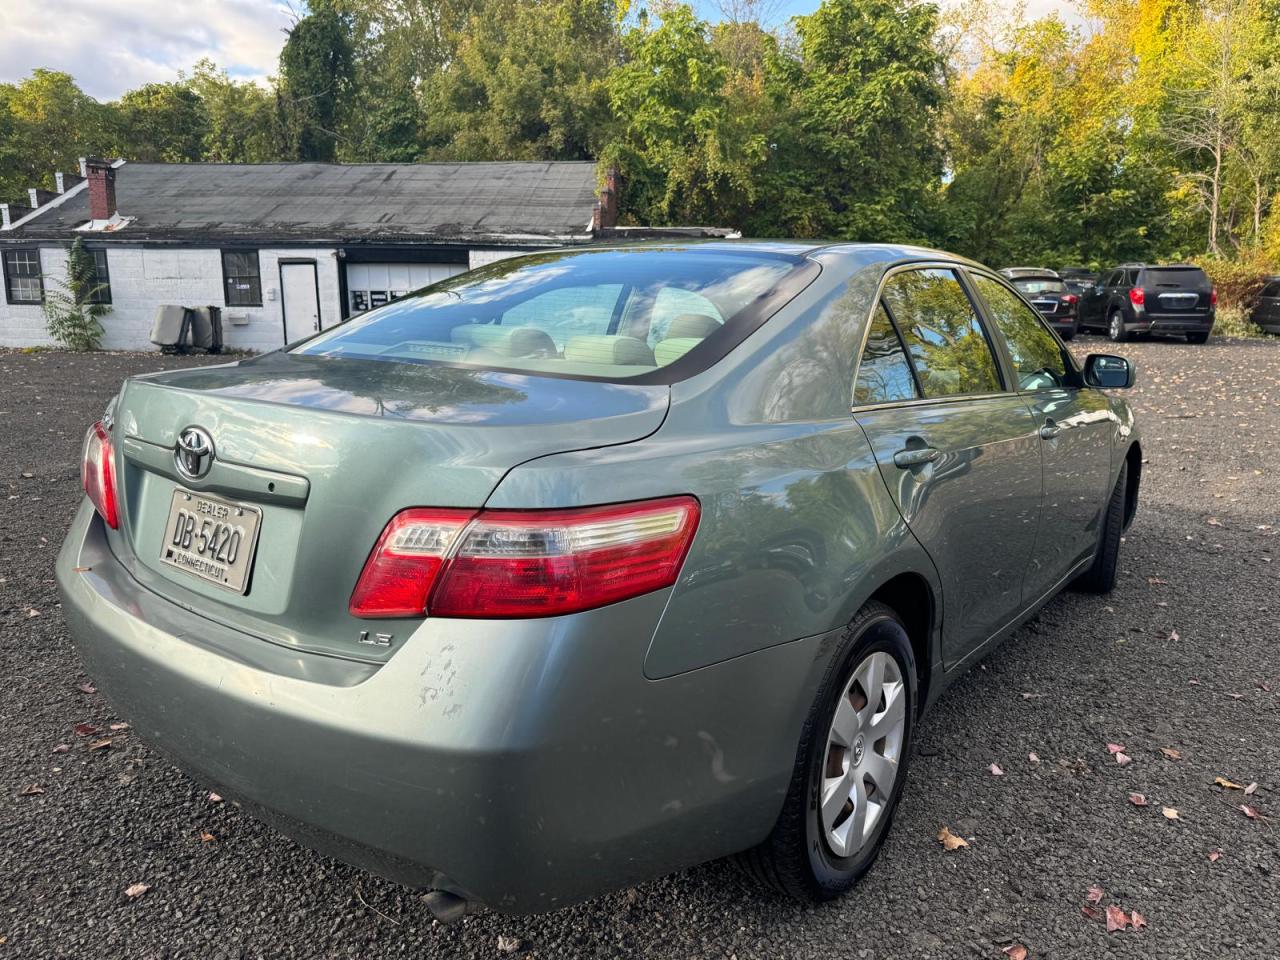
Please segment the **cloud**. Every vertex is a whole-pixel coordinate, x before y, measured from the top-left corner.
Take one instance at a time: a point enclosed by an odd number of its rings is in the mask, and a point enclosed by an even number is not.
[[[19,81],[39,66],[69,72],[85,92],[100,100],[110,100],[143,83],[174,80],[181,69],[189,72],[195,61],[207,56],[238,78],[261,80],[275,72],[277,58],[295,14],[284,0],[59,0],[0,0],[0,81]]]

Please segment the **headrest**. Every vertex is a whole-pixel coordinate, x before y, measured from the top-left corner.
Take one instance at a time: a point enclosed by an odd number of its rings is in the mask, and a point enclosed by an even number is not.
[[[647,365],[652,366],[654,362],[654,352],[642,341],[633,337],[606,335],[583,335],[569,338],[564,350],[564,360],[608,364]]]
[[[686,313],[677,316],[670,322],[664,338],[668,340],[674,339],[693,338],[701,339],[711,335],[722,326],[721,322],[710,316],[703,314]]]
[[[495,355],[509,357],[552,357],[556,355],[555,343],[546,332],[535,327],[527,326],[508,327],[489,325],[464,324],[453,329],[450,334],[452,342],[465,344],[474,348],[481,348]]]
[[[695,337],[683,337],[679,338],[669,338],[659,342],[654,349],[656,361],[659,366],[665,366],[673,362],[701,343],[703,338]]]

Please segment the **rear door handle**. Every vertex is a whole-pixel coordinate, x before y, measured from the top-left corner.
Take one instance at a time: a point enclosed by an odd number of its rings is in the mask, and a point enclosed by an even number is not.
[[[893,457],[895,465],[901,468],[908,468],[925,464],[935,461],[940,456],[940,452],[936,448],[926,447],[912,447],[903,449],[896,452]]]

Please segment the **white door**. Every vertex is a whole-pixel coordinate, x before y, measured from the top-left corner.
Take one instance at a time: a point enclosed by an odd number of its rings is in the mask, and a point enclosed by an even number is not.
[[[290,343],[317,332],[320,328],[320,316],[318,299],[316,266],[314,262],[281,263],[281,280],[284,322],[284,343]]]

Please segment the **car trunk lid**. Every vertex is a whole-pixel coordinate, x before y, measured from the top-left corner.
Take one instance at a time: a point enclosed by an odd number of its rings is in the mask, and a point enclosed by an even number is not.
[[[666,414],[669,388],[523,375],[437,364],[390,363],[278,353],[236,364],[163,373],[129,380],[116,406],[114,433],[118,452],[122,510],[121,534],[112,538],[118,555],[145,586],[205,616],[264,639],[311,651],[367,659],[385,659],[414,622],[356,620],[347,613],[347,602],[366,557],[390,516],[407,506],[481,507],[502,476],[518,463],[547,454],[629,442],[654,432]],[[244,592],[199,577],[161,558],[170,540],[171,514],[190,493],[200,502],[224,502],[259,517],[256,550]],[[196,480],[182,473],[174,453],[179,435],[190,426],[202,429],[213,443],[208,473]]]

